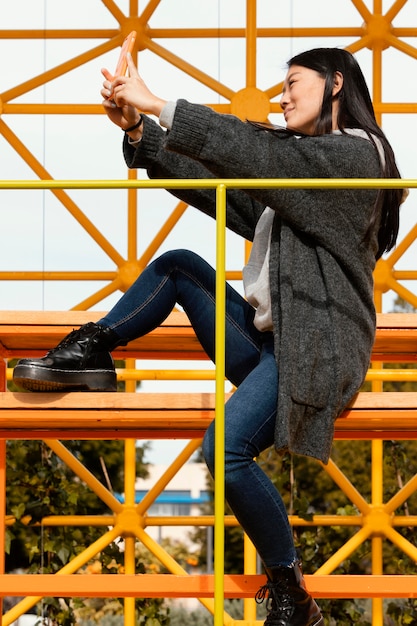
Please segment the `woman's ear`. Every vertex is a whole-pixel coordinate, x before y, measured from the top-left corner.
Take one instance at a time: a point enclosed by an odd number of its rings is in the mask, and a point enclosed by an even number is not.
[[[344,78],[343,80],[343,75],[340,71],[336,71],[334,75],[334,84],[332,92],[332,96],[335,97],[339,94],[343,86]]]

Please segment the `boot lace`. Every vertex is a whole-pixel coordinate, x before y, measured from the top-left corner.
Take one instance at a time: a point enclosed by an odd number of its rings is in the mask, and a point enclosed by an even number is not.
[[[266,598],[267,600],[266,606],[267,614],[267,619],[265,623],[266,626],[273,626],[275,620],[286,620],[291,616],[293,609],[293,603],[285,580],[279,580],[273,582],[269,581],[258,590],[255,596],[255,602],[261,605]]]
[[[82,336],[91,332],[91,322],[82,327],[77,329],[74,329],[65,337],[62,340],[57,346],[48,351],[48,355],[52,355],[59,350],[66,348],[70,345],[77,342]]]

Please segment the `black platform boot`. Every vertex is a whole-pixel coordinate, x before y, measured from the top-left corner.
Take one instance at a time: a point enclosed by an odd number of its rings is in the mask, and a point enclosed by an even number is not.
[[[31,391],[116,391],[117,387],[116,375],[113,361],[110,351],[123,343],[114,331],[92,322],[89,322],[69,334],[54,348],[47,353],[44,357],[36,359],[22,359],[17,362],[13,374],[13,380],[21,388]]]
[[[305,585],[300,563],[296,561],[291,567],[266,568],[268,582],[257,592],[255,599],[260,604],[267,596],[267,618],[263,626],[324,626],[324,620],[317,604],[307,591]]]

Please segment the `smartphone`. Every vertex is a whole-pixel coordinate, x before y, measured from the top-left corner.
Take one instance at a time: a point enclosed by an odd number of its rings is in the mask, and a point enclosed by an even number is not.
[[[137,31],[131,31],[124,41],[121,50],[118,62],[115,70],[114,77],[121,76],[125,76],[127,69],[127,60],[126,56],[128,52],[132,53],[137,35]]]

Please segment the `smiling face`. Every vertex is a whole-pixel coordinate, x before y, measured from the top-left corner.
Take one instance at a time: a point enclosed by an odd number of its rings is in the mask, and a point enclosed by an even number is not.
[[[283,110],[287,128],[308,135],[315,134],[316,124],[321,111],[325,86],[325,79],[314,70],[301,66],[295,65],[291,65],[286,76],[280,103]]]

